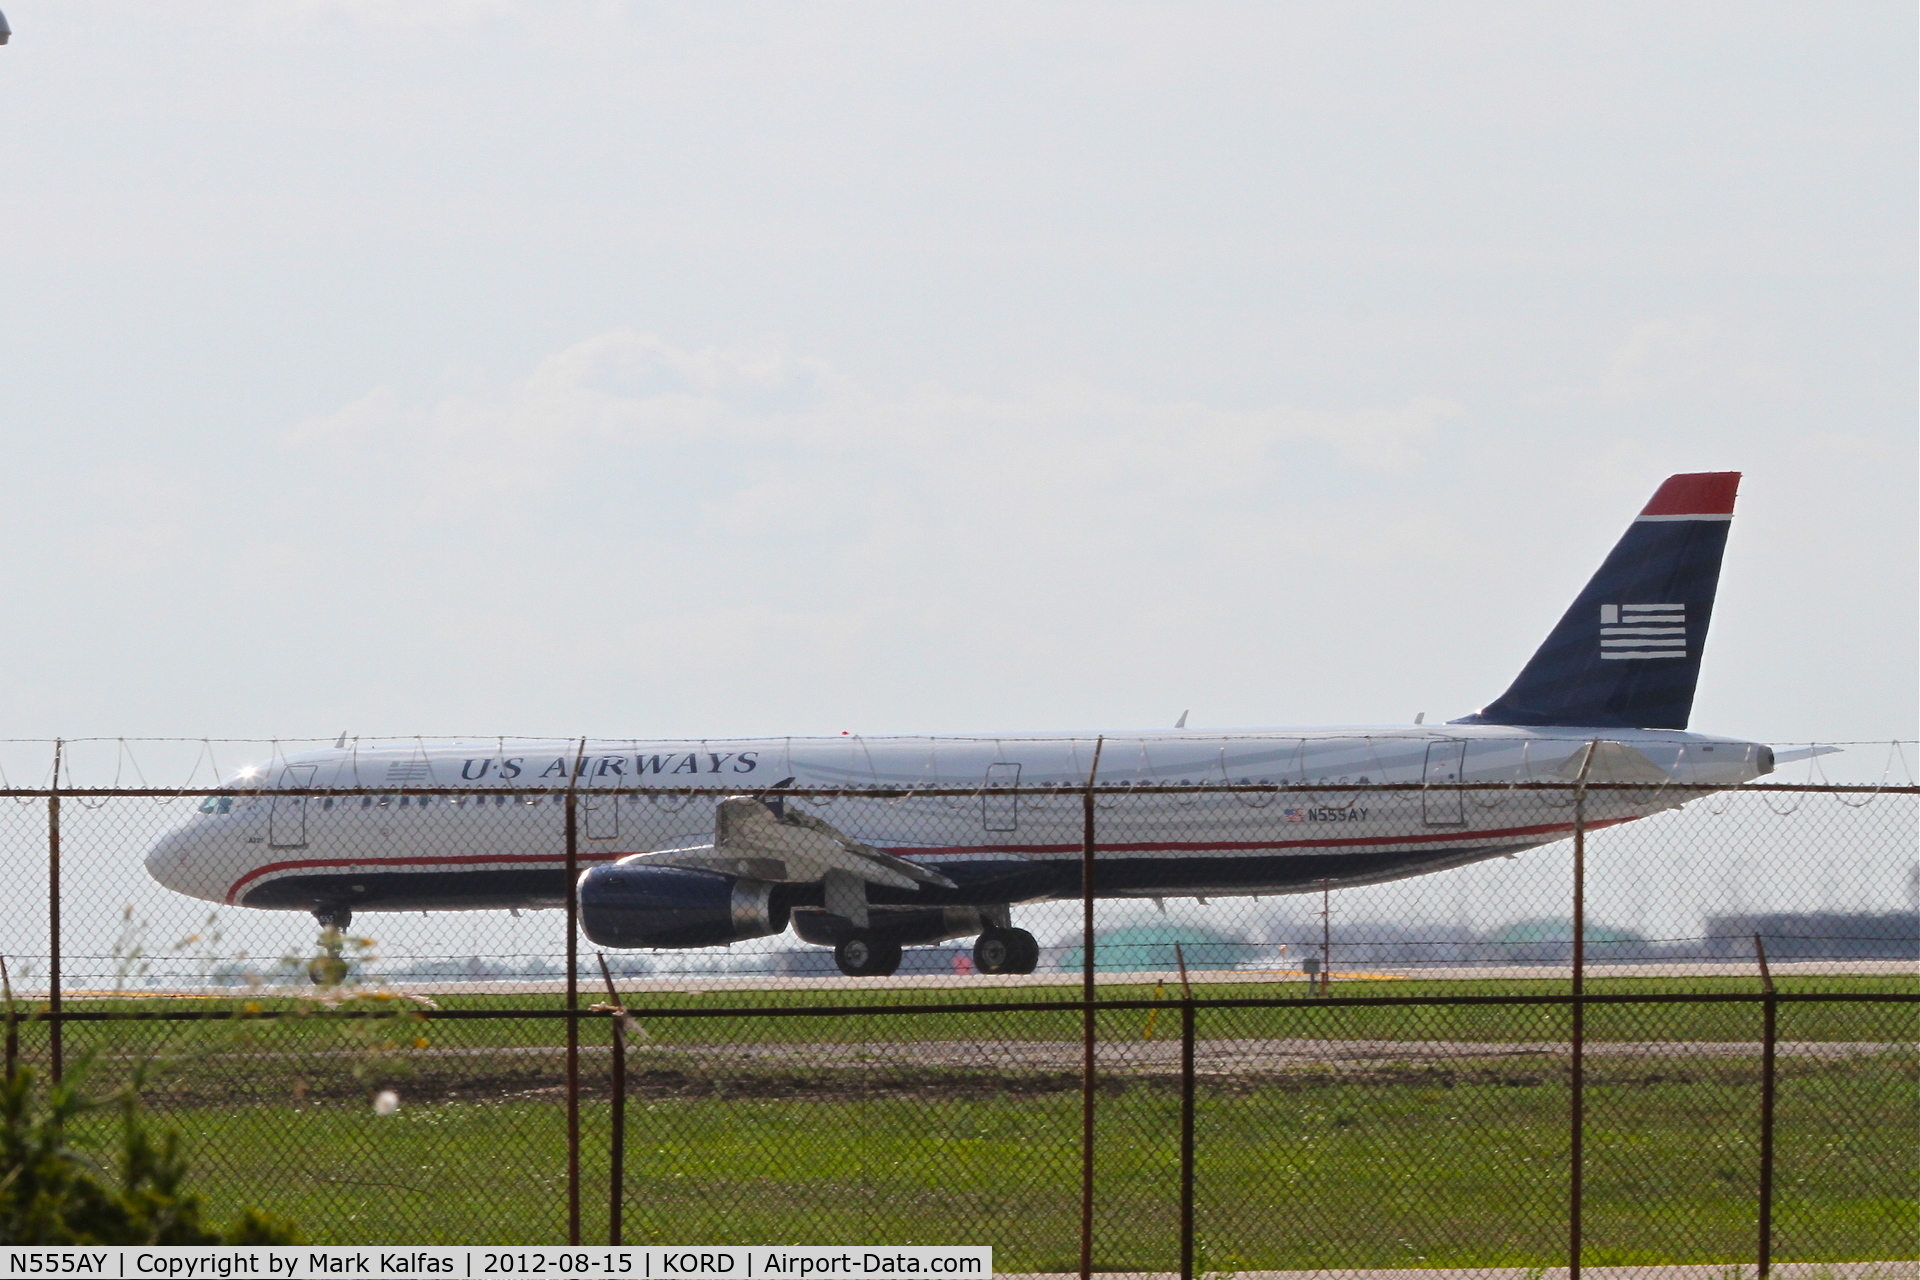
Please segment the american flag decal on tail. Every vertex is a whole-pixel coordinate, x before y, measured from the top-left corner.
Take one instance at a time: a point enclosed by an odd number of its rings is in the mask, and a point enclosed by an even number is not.
[[[1680,474],[1668,477],[1623,535],[1507,691],[1483,709],[1456,723],[1534,726],[1607,727],[1684,730],[1688,725],[1740,477],[1736,472]]]
[[[1638,659],[1685,658],[1687,654],[1685,605],[1678,603],[1639,603],[1635,604],[1604,604],[1600,606],[1600,658],[1605,659]]]

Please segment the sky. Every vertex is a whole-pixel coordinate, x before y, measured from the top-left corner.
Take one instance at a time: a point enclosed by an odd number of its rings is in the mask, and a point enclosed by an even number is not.
[[[1915,12],[1902,3],[831,3],[722,5],[571,0],[211,0],[193,6],[6,0],[14,41],[0,51],[0,534],[7,549],[2,737],[580,734],[649,737],[1120,728],[1399,723],[1467,714],[1501,692],[1662,477],[1683,470],[1743,470],[1744,480],[1693,726],[1774,743],[1916,737]]]

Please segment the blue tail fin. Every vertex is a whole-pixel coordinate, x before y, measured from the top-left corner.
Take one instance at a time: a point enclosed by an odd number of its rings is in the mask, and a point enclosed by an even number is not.
[[[1546,726],[1683,729],[1687,727],[1739,480],[1739,472],[1678,474],[1665,481],[1510,688],[1490,705],[1453,723]]]

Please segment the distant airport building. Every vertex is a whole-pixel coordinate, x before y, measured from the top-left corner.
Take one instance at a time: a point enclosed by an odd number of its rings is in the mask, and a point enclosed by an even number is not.
[[[1842,912],[1727,914],[1707,918],[1707,954],[1731,958],[1751,958],[1755,934],[1761,938],[1770,959],[1920,959],[1920,912],[1895,911],[1878,913]]]

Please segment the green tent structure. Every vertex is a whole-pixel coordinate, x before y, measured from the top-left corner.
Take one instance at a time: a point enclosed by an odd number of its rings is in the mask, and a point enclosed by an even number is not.
[[[1504,951],[1509,959],[1563,962],[1570,956],[1573,933],[1572,921],[1567,918],[1535,918],[1516,922],[1502,927],[1488,936],[1487,941]],[[1625,953],[1645,946],[1648,940],[1639,933],[1589,921],[1584,930],[1590,958],[1597,959]]]
[[[1151,924],[1095,933],[1095,969],[1100,972],[1172,971],[1178,967],[1175,945],[1180,947],[1190,970],[1231,969],[1253,956],[1254,950],[1247,940],[1197,926],[1170,924]],[[1076,938],[1070,935],[1063,943],[1059,963],[1062,970],[1079,971],[1084,966],[1083,951]]]

